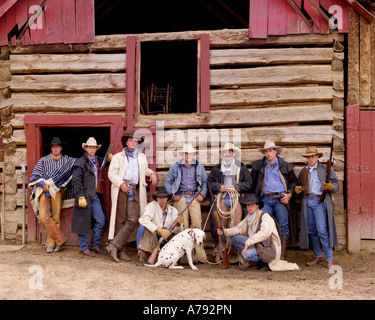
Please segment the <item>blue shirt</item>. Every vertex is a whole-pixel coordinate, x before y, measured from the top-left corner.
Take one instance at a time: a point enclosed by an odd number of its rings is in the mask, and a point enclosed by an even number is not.
[[[272,164],[272,168],[270,168],[270,163],[266,158],[265,163],[265,175],[266,173],[265,183],[264,187],[263,194],[277,193],[281,193],[285,192],[285,187],[281,180],[280,176],[278,159],[276,157],[276,159]]]
[[[184,163],[181,167],[181,181],[179,189],[179,191],[190,191],[194,192],[197,188],[196,173],[196,166],[192,163],[188,169]]]
[[[137,148],[133,151],[128,150],[128,148],[125,148],[125,153],[127,157],[128,163],[128,165],[123,180],[125,180],[137,185],[139,181],[139,172],[138,159],[138,155],[140,151]]]
[[[323,191],[317,172],[317,168],[319,163],[319,161],[315,166],[311,168],[308,163],[306,167],[309,171],[310,179],[310,189],[309,194],[318,195],[320,195]]]

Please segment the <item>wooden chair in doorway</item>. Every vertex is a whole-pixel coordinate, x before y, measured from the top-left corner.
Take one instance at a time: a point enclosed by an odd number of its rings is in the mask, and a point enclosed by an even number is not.
[[[167,114],[170,112],[172,97],[172,86],[168,83],[166,87],[157,87],[153,82],[152,85],[146,89],[144,100],[146,100],[146,113],[149,115],[154,114],[158,114],[162,113]]]

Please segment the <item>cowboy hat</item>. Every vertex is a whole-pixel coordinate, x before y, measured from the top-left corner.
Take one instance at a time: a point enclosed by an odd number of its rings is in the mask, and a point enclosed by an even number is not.
[[[90,146],[94,146],[98,149],[97,150],[103,145],[97,145],[97,142],[95,138],[91,137],[87,140],[87,142],[86,143],[82,143],[82,147],[85,151],[86,147]]]
[[[322,152],[318,152],[317,148],[314,146],[310,146],[312,147],[307,147],[306,150],[305,154],[303,154],[300,156],[306,157],[314,155],[318,155],[319,157],[319,158],[323,156],[323,153]]]
[[[156,201],[157,199],[155,198],[160,197],[168,197],[168,201],[172,199],[172,194],[169,194],[164,186],[160,187],[157,191],[156,194],[152,194],[152,198]]]
[[[192,144],[190,143],[186,143],[182,146],[184,147],[179,151],[182,153],[195,153],[196,151]]]
[[[259,148],[258,150],[262,153],[264,154],[265,150],[270,149],[275,149],[277,150],[277,154],[280,155],[282,152],[282,147],[275,145],[275,142],[271,140],[266,140],[266,141],[263,148]]]
[[[235,158],[240,158],[241,152],[242,151],[231,143],[226,143],[222,149],[222,153],[224,153],[224,151],[228,150],[232,150],[236,155],[235,154]]]
[[[137,140],[139,144],[144,142],[144,137],[139,137],[136,135],[136,131],[131,131],[131,132],[124,134],[122,138],[121,137],[121,142],[124,148],[126,147],[126,143],[129,138],[132,138]]]
[[[60,138],[58,137],[53,137],[50,144],[46,144],[46,146],[59,145],[62,147],[65,147],[66,145],[66,143],[62,142]]]
[[[262,209],[264,205],[264,202],[259,200],[258,196],[255,194],[245,193],[240,201],[240,203],[244,205],[256,203],[259,207],[259,209]]]

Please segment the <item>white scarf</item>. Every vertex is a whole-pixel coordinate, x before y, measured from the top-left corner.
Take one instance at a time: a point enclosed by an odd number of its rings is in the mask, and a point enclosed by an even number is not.
[[[220,171],[221,171],[224,177],[224,185],[227,187],[233,186],[235,184],[236,168],[235,164],[235,160],[233,157],[233,161],[231,163],[227,164],[224,159],[221,163],[221,167]]]

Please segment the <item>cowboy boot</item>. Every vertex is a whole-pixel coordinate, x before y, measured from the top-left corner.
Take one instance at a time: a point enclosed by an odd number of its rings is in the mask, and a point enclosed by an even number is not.
[[[144,265],[145,264],[151,264],[147,261],[145,252],[142,250],[138,250],[137,257],[138,255],[138,260],[136,264],[136,266],[138,266],[139,267]]]
[[[289,237],[289,234],[285,235],[281,240],[281,255],[280,259],[283,260],[285,259],[285,254],[286,250]]]

